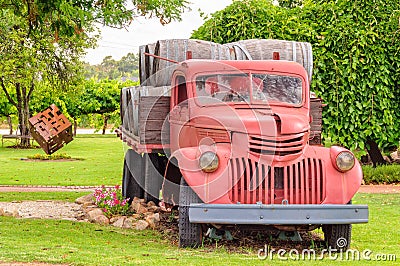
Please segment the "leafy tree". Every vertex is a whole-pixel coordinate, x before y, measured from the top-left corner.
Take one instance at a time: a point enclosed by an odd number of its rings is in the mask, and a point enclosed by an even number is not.
[[[324,138],[351,148],[365,148],[365,143],[378,143],[382,148],[399,145],[400,129],[400,58],[398,54],[400,50],[399,34],[400,2],[379,0],[373,1],[349,1],[343,0],[329,1],[323,0],[305,1],[302,8],[297,7],[289,9],[275,6],[271,2],[258,0],[235,1],[225,9],[216,13],[192,34],[193,38],[208,40],[224,43],[251,38],[268,38],[310,42],[313,46],[314,70],[311,88],[329,104],[323,111]]]
[[[79,59],[84,53],[85,48],[93,47],[97,37],[92,37],[91,33],[96,32],[95,23],[116,27],[125,27],[138,15],[159,17],[161,23],[167,23],[173,19],[178,19],[188,3],[184,0],[157,0],[149,2],[145,0],[132,0],[133,7],[128,9],[127,0],[102,0],[96,1],[66,0],[56,0],[52,1],[44,0],[0,0],[0,40],[1,44],[0,51],[0,86],[10,103],[17,107],[19,126],[23,135],[29,135],[28,122],[30,115],[29,104],[36,86],[43,81],[48,81],[56,88],[65,87],[79,80],[81,65]],[[29,145],[29,141],[24,139],[21,143],[24,147]]]
[[[86,82],[82,86],[81,92],[77,105],[79,111],[81,115],[88,114],[98,114],[102,116],[103,123],[102,124],[102,132],[104,135],[110,119],[114,121],[114,122],[119,119],[120,101],[120,92],[122,87],[137,85],[137,82],[128,81],[124,82],[116,80],[110,80],[106,79],[98,81],[94,79],[84,81]]]
[[[17,113],[15,108],[16,107],[11,104],[10,104],[8,100],[4,95],[0,94],[0,117],[3,116],[7,118],[7,123],[9,127],[9,133],[10,135],[13,134],[13,128],[12,119],[12,115],[14,115]]]
[[[303,1],[304,0],[278,0],[279,6],[288,8],[292,8],[297,7],[302,5]]]
[[[110,56],[106,56],[103,60],[101,64],[96,65],[92,65],[86,64],[85,67],[85,77],[88,79],[95,78],[100,80],[108,78],[109,79],[130,79],[137,80],[138,78],[139,59],[137,54],[129,53],[127,55],[122,57],[121,60],[115,60]]]

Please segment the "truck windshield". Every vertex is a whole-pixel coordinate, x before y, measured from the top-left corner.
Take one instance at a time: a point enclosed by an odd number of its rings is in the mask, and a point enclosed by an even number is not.
[[[300,78],[291,76],[278,75],[255,73],[249,74],[224,74],[204,75],[196,77],[196,88],[198,100],[200,104],[215,104],[221,102],[229,102],[238,103],[242,102],[265,103],[283,103],[297,105],[302,104],[302,82]]]

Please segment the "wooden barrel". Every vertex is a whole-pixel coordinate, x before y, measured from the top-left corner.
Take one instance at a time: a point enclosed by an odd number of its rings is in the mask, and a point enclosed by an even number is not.
[[[152,44],[143,45],[139,47],[139,73],[140,81],[141,85],[149,85],[149,79],[152,74],[152,67],[154,58],[153,56],[145,55],[145,53],[152,54],[154,54],[156,43],[152,43]]]
[[[169,40],[161,40],[157,42],[154,51],[157,56],[178,62],[186,60],[187,51],[191,51],[193,59],[203,59],[226,60],[231,59],[230,51],[228,46],[206,41],[191,39],[171,39]],[[150,79],[150,85],[157,87],[170,85],[172,72],[175,68],[175,63],[155,57],[153,61],[152,70],[152,76]]]
[[[306,42],[299,42],[282,40],[264,39],[250,39],[226,44],[224,44],[234,51],[235,59],[238,60],[272,60],[275,52],[279,53],[280,60],[285,60],[298,62],[300,64],[305,68],[311,81],[313,65],[312,47],[310,43]]]

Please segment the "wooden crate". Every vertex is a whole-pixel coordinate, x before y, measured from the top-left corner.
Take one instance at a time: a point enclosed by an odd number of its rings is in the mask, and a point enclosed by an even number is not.
[[[63,147],[66,144],[73,140],[73,136],[72,125],[68,120],[54,104],[43,111],[34,116],[29,119],[30,131],[32,136],[47,154],[51,154]]]

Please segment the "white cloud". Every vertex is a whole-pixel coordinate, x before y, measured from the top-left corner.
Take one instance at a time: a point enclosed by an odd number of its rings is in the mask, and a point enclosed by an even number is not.
[[[192,32],[203,24],[203,21],[198,10],[200,8],[202,12],[209,14],[222,9],[231,4],[232,0],[190,0],[192,11],[182,14],[182,22],[173,22],[163,27],[157,19],[149,19],[139,18],[135,21],[133,21],[131,26],[127,30],[121,29],[122,30],[107,27],[101,28],[101,39],[98,43],[98,48],[94,49],[89,49],[87,54],[84,60],[92,64],[99,64],[105,56],[111,55],[114,59],[118,59],[130,52],[137,53],[140,45],[151,43],[164,39],[174,39],[189,38]]]

